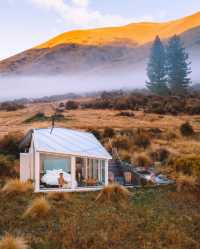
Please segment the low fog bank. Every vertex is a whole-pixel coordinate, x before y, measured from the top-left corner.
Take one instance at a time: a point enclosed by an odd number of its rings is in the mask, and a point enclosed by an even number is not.
[[[137,75],[128,73],[130,74],[112,75],[93,75],[88,76],[84,75],[72,76],[56,76],[50,77],[46,76],[38,77],[4,77],[0,78],[0,101],[10,100],[22,98],[36,98],[46,96],[61,94],[73,93],[78,94],[88,92],[107,90],[124,89],[131,88],[129,89],[139,88],[143,88],[145,84],[145,77],[141,77],[141,74]]]
[[[77,75],[43,76],[37,77],[33,76],[21,77],[20,76],[14,77],[0,77],[0,101],[10,100],[22,98],[38,98],[46,96],[65,94],[69,93],[82,94],[82,93],[100,91],[107,90],[130,89],[140,89],[144,88],[145,84],[146,78],[145,66],[143,64],[132,70],[131,65],[127,66],[125,70],[121,70],[115,67],[115,72],[112,70],[102,70],[90,72],[89,74],[85,73],[77,73]],[[193,60],[191,67],[192,67],[192,72],[191,76],[193,84],[200,83],[199,58],[198,56],[197,58]]]

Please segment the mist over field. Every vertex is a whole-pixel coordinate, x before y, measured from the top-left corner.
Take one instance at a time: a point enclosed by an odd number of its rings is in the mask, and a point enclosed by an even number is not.
[[[86,75],[80,74],[76,76],[45,76],[35,77],[31,76],[23,77],[4,77],[0,78],[0,101],[9,100],[20,98],[33,98],[53,95],[58,94],[63,94],[72,92],[75,93],[79,93],[95,91],[104,90],[120,89],[131,88],[140,88],[144,87],[145,76],[139,73],[137,74],[125,73],[127,74],[107,75]]]
[[[93,73],[79,73],[72,75],[36,76],[24,76],[0,77],[0,101],[16,99],[21,98],[34,98],[53,95],[60,94],[64,94],[72,92],[75,93],[80,93],[96,91],[104,90],[127,89],[145,88],[145,82],[147,79],[145,69],[145,63],[137,69],[131,66],[127,66],[126,70],[121,70],[119,69],[115,71],[111,70],[106,71],[97,71]],[[199,58],[195,58],[197,59],[192,60],[191,68],[192,70],[191,77],[194,84],[200,82],[199,62]]]

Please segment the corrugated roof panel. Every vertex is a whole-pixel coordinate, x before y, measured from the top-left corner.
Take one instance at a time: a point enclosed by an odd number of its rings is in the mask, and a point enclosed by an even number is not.
[[[41,151],[59,153],[71,154],[89,157],[95,157],[100,158],[111,159],[111,156],[95,137],[92,133],[78,131],[62,128],[54,128],[52,132],[50,128],[48,129],[35,129],[33,135],[35,146],[37,151]]]

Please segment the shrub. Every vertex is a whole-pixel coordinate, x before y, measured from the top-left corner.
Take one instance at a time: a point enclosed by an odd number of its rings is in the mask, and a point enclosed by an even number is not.
[[[65,120],[65,116],[61,114],[55,113],[57,114],[52,115],[51,118],[52,120],[52,118],[56,121],[61,121]]]
[[[8,194],[12,193],[16,194],[14,193],[24,193],[32,190],[33,188],[32,183],[28,181],[26,182],[22,182],[18,179],[10,179],[12,180],[8,180],[6,184],[4,186],[1,191],[4,193]]]
[[[151,142],[150,141],[150,137],[148,133],[140,129],[138,129],[138,130],[134,137],[134,142],[136,146],[141,147],[145,149],[149,146]]]
[[[142,154],[137,155],[135,159],[134,160],[134,164],[139,167],[150,167],[152,165],[152,161],[151,160],[145,153],[140,153]]]
[[[22,237],[13,237],[12,235],[8,234],[6,234],[0,241],[0,249],[28,249],[28,246],[24,238]]]
[[[118,149],[122,149],[126,150],[129,149],[130,145],[130,143],[129,139],[125,136],[120,136],[116,137],[112,142],[114,148],[115,147]]]
[[[10,177],[17,176],[16,168],[14,167],[16,167],[16,163],[13,159],[12,157],[4,155],[0,155],[0,176],[3,177]]]
[[[75,101],[71,101],[71,100],[67,102],[65,106],[66,109],[69,110],[74,110],[79,108],[79,104]]]
[[[103,188],[98,195],[96,199],[96,201],[100,201],[104,202],[109,201],[118,202],[122,200],[127,200],[130,194],[130,193],[127,189],[120,185],[116,184],[109,184],[109,185]]]
[[[131,155],[126,151],[121,151],[119,152],[120,158],[122,161],[127,161],[125,162],[131,163]]]
[[[31,204],[27,209],[24,214],[24,217],[30,217],[35,218],[46,217],[48,214],[50,210],[50,205],[48,201],[43,197],[39,197],[35,199],[34,199]]]
[[[115,132],[114,129],[113,129],[109,127],[105,128],[104,131],[103,136],[106,138],[111,138],[115,136]]]
[[[196,177],[200,177],[200,157],[198,156],[186,156],[184,157],[176,158],[172,160],[172,164],[177,172],[187,175],[191,176],[192,175]]]
[[[17,103],[13,101],[11,102],[7,101],[9,102],[5,102],[1,103],[0,108],[0,110],[13,111],[15,111],[19,109],[24,109],[25,107],[24,105],[20,104]]]
[[[151,158],[155,161],[163,162],[167,160],[169,158],[170,154],[170,153],[167,149],[163,148],[161,148],[157,149],[157,150],[150,153]]]
[[[190,136],[194,134],[194,132],[193,127],[189,124],[191,123],[187,122],[183,124],[180,126],[180,131],[183,136]]]
[[[197,185],[196,178],[193,176],[189,176],[181,174],[180,174],[177,179],[176,181],[177,191],[180,192],[193,192],[197,190]]]
[[[39,112],[37,113],[31,117],[25,120],[24,123],[28,123],[40,121],[44,121],[49,120],[49,117],[46,117],[44,113],[43,112]]]
[[[52,200],[59,201],[65,200],[69,200],[69,196],[70,197],[68,193],[60,192],[50,192],[47,194],[47,198]]]
[[[135,116],[134,112],[126,111],[121,111],[123,112],[118,112],[120,113],[116,114],[116,116],[129,117],[135,117]]]
[[[19,145],[22,138],[22,134],[18,133],[9,133],[8,135],[4,136],[2,140],[0,142],[0,153],[6,154],[13,155],[16,157],[18,157],[19,153]]]

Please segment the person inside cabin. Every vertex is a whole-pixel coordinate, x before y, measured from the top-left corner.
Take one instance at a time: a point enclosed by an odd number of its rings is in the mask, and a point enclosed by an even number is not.
[[[59,175],[58,182],[59,188],[63,188],[65,183],[64,176],[63,178],[63,173],[60,173]]]

